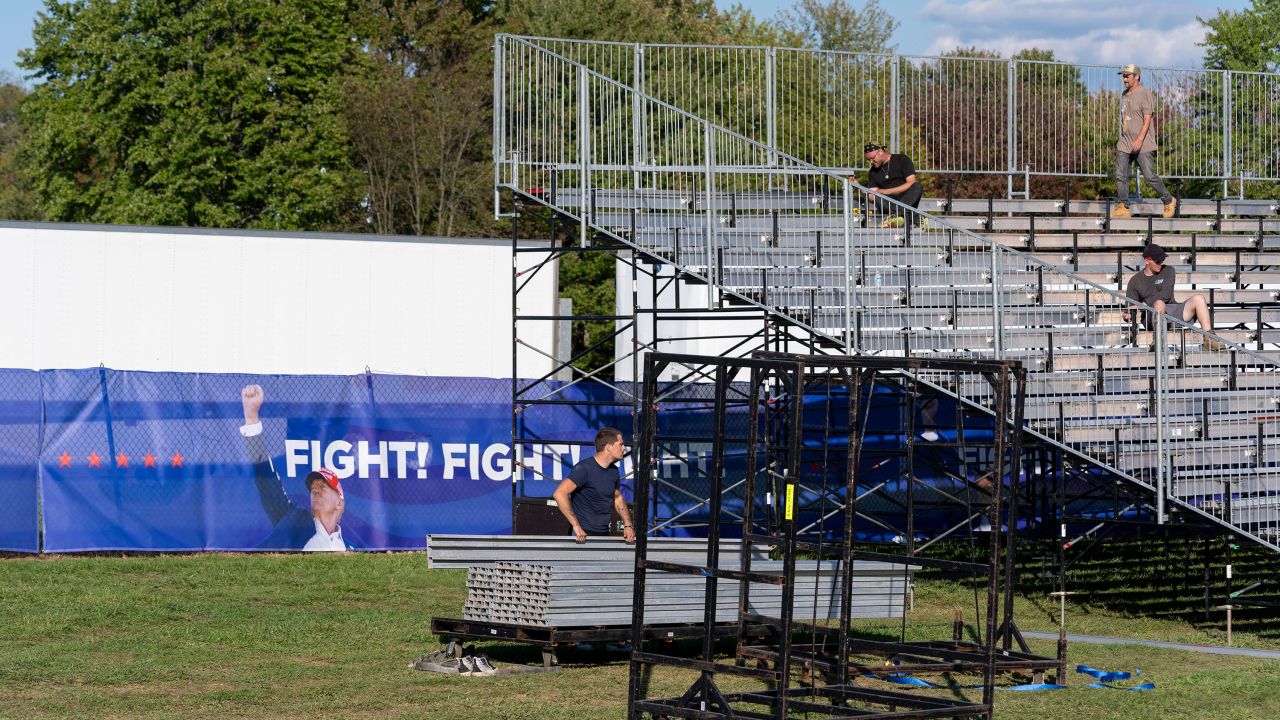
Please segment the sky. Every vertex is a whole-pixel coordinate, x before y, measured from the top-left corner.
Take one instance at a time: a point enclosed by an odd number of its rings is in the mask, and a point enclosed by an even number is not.
[[[1093,64],[1121,64],[1133,62],[1146,67],[1200,67],[1203,51],[1196,45],[1205,33],[1195,17],[1211,18],[1220,9],[1238,11],[1252,4],[1247,0],[882,0],[881,5],[900,22],[892,41],[900,54],[935,55],[963,46],[996,51],[1005,56],[1029,47],[1053,50],[1057,59]],[[18,51],[31,46],[31,33],[36,15],[44,5],[43,0],[0,0],[0,72],[21,80],[23,72],[16,67]],[[790,6],[794,0],[741,0],[759,18],[772,18],[779,9]],[[715,0],[724,9],[736,0]],[[856,9],[861,7],[861,0],[850,0]]]
[[[963,46],[996,51],[1005,57],[1028,47],[1054,51],[1056,59],[1087,64],[1124,64],[1132,62],[1146,67],[1201,67],[1203,50],[1195,44],[1204,38],[1204,29],[1195,19],[1215,17],[1219,9],[1237,11],[1252,5],[1246,0],[883,0],[879,4],[898,20],[899,26],[892,40],[900,53],[914,55],[937,55]],[[779,9],[789,7],[794,0],[740,0],[758,18],[772,18]],[[725,10],[739,0],[715,0]],[[863,0],[849,0],[859,10]]]

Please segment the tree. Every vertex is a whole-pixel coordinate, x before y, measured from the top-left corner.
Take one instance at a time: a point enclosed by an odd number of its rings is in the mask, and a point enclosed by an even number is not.
[[[494,9],[498,19],[508,32],[544,37],[650,43],[697,43],[714,42],[717,38],[718,16],[713,0],[504,0]]]
[[[357,224],[375,232],[442,235],[487,234],[496,231],[491,214],[492,154],[490,149],[492,104],[492,53],[489,46],[494,27],[484,11],[455,0],[364,0],[355,17],[355,29],[367,50],[365,59],[345,81],[343,114],[351,134],[352,162],[364,175],[364,203]]]
[[[1275,168],[1280,165],[1280,153],[1266,135],[1266,128],[1273,126],[1273,109],[1276,103],[1275,83],[1271,77],[1252,75],[1251,72],[1274,72],[1280,68],[1280,0],[1253,0],[1250,7],[1238,12],[1221,11],[1210,20],[1198,19],[1207,30],[1205,40],[1200,45],[1205,48],[1205,64],[1206,68],[1233,71],[1230,80],[1231,167],[1216,169],[1241,178],[1274,176]],[[1221,108],[1225,101],[1221,85],[1206,81],[1193,98],[1201,112],[1197,119],[1201,133],[1214,133],[1215,140],[1222,133]],[[1258,198],[1273,198],[1280,189],[1280,183],[1253,180],[1244,186],[1247,196]],[[1222,191],[1217,182],[1196,182],[1196,193],[1208,196]]]
[[[0,76],[0,220],[36,220],[41,219],[23,162],[23,144],[26,128],[19,113],[20,104],[28,92],[10,77]]]
[[[1208,20],[1196,18],[1207,30],[1205,38],[1199,45],[1205,48],[1205,67],[1211,69],[1250,71],[1274,71],[1280,63],[1280,0],[1253,0],[1251,7],[1238,12],[1222,11]]]
[[[777,23],[783,34],[784,44],[826,50],[872,53],[882,53],[895,48],[888,43],[899,24],[887,11],[880,7],[878,0],[866,0],[861,11],[854,9],[847,0],[797,0],[792,7],[781,12]]]
[[[355,202],[356,178],[347,156],[347,141],[339,112],[339,79],[359,51],[348,29],[349,0],[310,0],[304,3],[263,0],[47,0],[33,31],[34,47],[21,53],[20,66],[32,72],[38,84],[23,103],[35,190],[46,215],[53,220],[198,226],[317,229],[335,226]]]

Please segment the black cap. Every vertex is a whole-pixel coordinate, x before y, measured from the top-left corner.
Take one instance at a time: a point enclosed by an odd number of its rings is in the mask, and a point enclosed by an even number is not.
[[[880,150],[884,149],[884,145],[877,143],[867,143],[864,147],[864,155],[871,152]]]
[[[1146,246],[1142,253],[1142,257],[1151,259],[1158,264],[1163,264],[1167,256],[1166,251],[1157,244],[1152,243]]]

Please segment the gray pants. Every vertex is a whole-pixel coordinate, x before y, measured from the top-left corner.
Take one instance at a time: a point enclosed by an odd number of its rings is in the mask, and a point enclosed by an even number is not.
[[[1154,152],[1132,153],[1116,150],[1116,198],[1119,203],[1127,203],[1129,195],[1129,183],[1131,162],[1135,159],[1142,176],[1165,204],[1171,202],[1173,198],[1155,172],[1154,165]]]

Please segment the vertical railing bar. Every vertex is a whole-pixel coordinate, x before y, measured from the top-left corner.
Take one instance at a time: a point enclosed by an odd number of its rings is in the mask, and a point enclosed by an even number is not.
[[[637,42],[634,47],[632,60],[634,81],[632,94],[633,150],[633,187],[638,193],[641,186],[641,176],[640,167],[646,164],[647,160],[644,141],[645,133],[645,112],[642,97],[646,92],[646,86],[644,73],[645,61],[645,46]]]
[[[1002,247],[997,243],[992,242],[991,277],[993,324],[992,323],[993,333],[994,358],[998,360],[1004,360],[1003,304],[1002,280],[1001,275],[1001,256]]]
[[[891,154],[901,152],[899,146],[900,103],[899,96],[899,84],[900,72],[899,68],[900,56],[895,52],[892,57],[890,82],[891,86],[891,100],[889,140]]]
[[[713,207],[714,177],[714,165],[715,161],[713,127],[709,120],[704,120],[705,195],[706,245],[708,309],[715,309],[715,286],[722,280],[717,276],[714,259],[715,252],[714,248],[715,222]]]
[[[580,218],[579,225],[580,245],[585,248],[588,244],[589,204],[590,140],[589,99],[589,80],[588,69],[584,66],[579,66],[578,72],[579,88],[579,139],[580,165],[579,190]]]
[[[854,303],[852,279],[851,275],[852,261],[853,205],[853,186],[849,179],[845,178],[842,185],[842,206],[844,229],[844,334],[845,354],[852,354],[853,349],[852,338],[852,308]]]
[[[1166,449],[1166,418],[1164,398],[1168,390],[1167,384],[1168,352],[1166,339],[1167,325],[1162,315],[1155,318],[1153,324],[1154,328],[1153,341],[1156,345],[1154,354],[1156,365],[1156,389],[1153,412],[1156,421],[1157,441],[1156,455],[1157,461],[1156,495],[1157,505],[1157,524],[1165,523],[1165,506],[1167,470],[1171,462]]]
[[[1017,61],[1011,58],[1006,65],[1006,100],[1007,104],[1006,113],[1006,169],[1008,173],[1008,191],[1007,196],[1010,200],[1014,197],[1013,184],[1013,177],[1017,167],[1016,144],[1016,86],[1015,77],[1017,69]]]
[[[776,81],[776,48],[771,47],[767,49],[765,69],[766,97],[766,131],[769,154],[768,164],[771,168],[777,166],[777,114]],[[771,173],[768,179],[772,188],[773,177]]]
[[[501,169],[506,156],[505,119],[505,34],[495,34],[494,45],[494,63],[493,80],[494,84],[493,113],[494,122],[493,133],[494,175],[493,203],[494,217],[501,217],[500,195],[499,188],[501,181]]]

